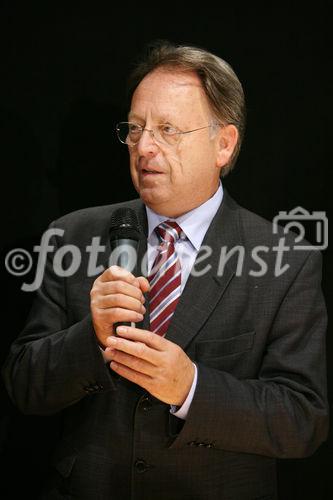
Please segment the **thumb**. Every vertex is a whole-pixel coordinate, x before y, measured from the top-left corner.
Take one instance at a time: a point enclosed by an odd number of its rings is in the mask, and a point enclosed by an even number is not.
[[[138,277],[137,278],[138,282],[139,280],[140,287],[143,293],[149,291],[150,287],[149,281],[144,277],[142,276]]]

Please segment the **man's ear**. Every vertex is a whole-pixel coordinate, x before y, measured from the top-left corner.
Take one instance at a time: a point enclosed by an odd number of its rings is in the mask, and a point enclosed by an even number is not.
[[[229,124],[220,128],[218,132],[217,143],[217,149],[216,166],[221,168],[228,164],[231,158],[236,146],[238,140],[239,134],[235,125]]]

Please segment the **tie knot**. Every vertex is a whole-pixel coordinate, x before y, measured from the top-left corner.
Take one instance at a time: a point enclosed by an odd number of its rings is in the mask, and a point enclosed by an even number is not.
[[[182,233],[182,229],[180,227],[176,222],[168,220],[158,225],[155,229],[155,231],[160,240],[167,243],[171,243],[175,244],[175,243],[180,237]]]

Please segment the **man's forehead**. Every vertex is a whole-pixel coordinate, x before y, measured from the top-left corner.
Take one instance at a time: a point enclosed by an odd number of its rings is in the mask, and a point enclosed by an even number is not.
[[[145,85],[160,84],[165,87],[167,85],[183,87],[193,87],[202,88],[202,84],[200,79],[198,75],[193,71],[186,70],[182,70],[177,68],[158,68],[149,73],[148,73],[140,83],[139,85]]]
[[[166,69],[163,68],[155,70],[147,75],[140,83],[133,94],[128,120],[145,121],[150,114],[154,120],[165,123],[173,123],[176,118],[179,126],[187,126],[187,121],[199,120],[201,117],[209,114],[209,105],[199,77],[196,72]]]

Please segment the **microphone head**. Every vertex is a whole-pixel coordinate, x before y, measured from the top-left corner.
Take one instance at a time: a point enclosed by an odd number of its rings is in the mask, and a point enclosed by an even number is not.
[[[110,225],[110,240],[119,239],[127,239],[138,240],[140,239],[141,227],[136,213],[133,209],[125,207],[126,208],[120,208],[114,211],[111,216]]]

